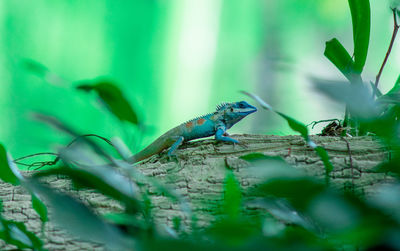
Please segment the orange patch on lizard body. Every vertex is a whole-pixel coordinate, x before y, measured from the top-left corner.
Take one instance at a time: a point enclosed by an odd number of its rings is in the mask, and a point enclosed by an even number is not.
[[[203,118],[199,118],[196,122],[199,126],[200,125],[204,124],[205,121],[207,121]]]
[[[193,122],[188,122],[185,124],[186,128],[190,128],[193,127]]]

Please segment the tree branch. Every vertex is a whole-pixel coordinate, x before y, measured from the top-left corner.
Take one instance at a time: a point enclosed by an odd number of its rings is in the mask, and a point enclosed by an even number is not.
[[[392,49],[394,43],[399,27],[397,20],[396,13],[397,9],[396,8],[392,8],[394,23],[394,27],[392,37],[390,42],[389,47],[385,56],[384,60],[376,77],[375,84],[375,88],[373,91],[373,98],[375,97],[376,91],[377,90],[381,75],[385,66]]]

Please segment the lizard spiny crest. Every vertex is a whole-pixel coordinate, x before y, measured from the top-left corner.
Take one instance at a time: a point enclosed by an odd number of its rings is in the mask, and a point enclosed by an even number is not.
[[[226,102],[224,102],[222,103],[218,105],[217,104],[216,111],[219,111],[226,107],[226,106],[230,104]]]

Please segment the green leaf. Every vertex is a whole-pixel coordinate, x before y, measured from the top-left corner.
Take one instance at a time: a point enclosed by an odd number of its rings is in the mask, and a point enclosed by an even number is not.
[[[273,199],[263,198],[255,201],[250,204],[255,206],[267,209],[268,212],[281,222],[283,222],[287,225],[289,224],[293,224],[301,226],[313,232],[317,232],[316,228],[313,222],[308,218],[303,216],[301,212],[299,212],[294,208],[292,206],[287,200],[281,199]]]
[[[261,153],[260,153],[254,152],[256,153],[252,153],[241,156],[239,158],[250,162],[252,161],[263,160],[271,158],[270,156],[267,156]]]
[[[229,171],[226,176],[224,186],[224,192],[223,211],[226,216],[230,219],[236,219],[240,216],[241,206],[242,197],[239,183],[236,179],[235,176],[232,171]]]
[[[325,149],[323,147],[319,146],[318,146],[314,149],[318,155],[323,162],[325,169],[325,179],[328,184],[329,180],[329,175],[333,170],[334,168],[331,162],[330,161],[329,156]]]
[[[314,198],[310,204],[307,209],[307,215],[311,218],[316,222],[318,222],[318,227],[324,231],[331,233],[335,233],[339,235],[349,232],[354,229],[361,223],[362,217],[356,205],[352,202],[347,199],[346,196],[339,194],[332,193],[331,191],[325,191]],[[365,207],[365,211],[367,211]]]
[[[400,74],[396,81],[394,85],[391,90],[386,93],[385,95],[394,94],[399,94],[400,92]]]
[[[346,82],[334,81],[328,81],[320,79],[312,79],[315,89],[320,92],[326,95],[336,102],[341,102],[346,104],[351,114],[358,119],[363,119],[367,120],[371,118],[376,117],[379,112],[375,102],[372,98],[371,92],[365,85],[357,84],[350,85]]]
[[[242,218],[217,221],[207,229],[206,228],[206,233],[214,239],[219,240],[215,243],[226,245],[221,246],[219,250],[265,250],[265,248],[231,248],[237,246],[245,246],[252,239],[256,237],[260,234],[261,230],[261,221],[254,217],[252,218]],[[202,250],[210,250],[208,247]],[[176,250],[175,248],[170,250]],[[211,243],[207,244],[210,245]]]
[[[68,195],[59,193],[55,191],[51,188],[41,184],[36,179],[27,179],[24,184],[28,189],[42,197],[48,204],[53,216],[52,220],[61,227],[65,229],[70,233],[82,239],[96,242],[104,244],[113,250],[125,250],[132,244],[127,239],[117,228],[105,222],[95,214],[85,205]]]
[[[131,227],[135,228],[137,230],[138,228],[142,230],[146,229],[146,225],[145,225],[143,220],[139,219],[134,215],[125,213],[108,213],[103,215],[103,217],[106,221],[111,223],[115,225]]]
[[[5,148],[1,143],[0,146],[0,179],[4,181],[13,185],[19,185],[20,183],[19,179],[18,178],[11,169],[14,164],[12,161]]]
[[[33,233],[27,230],[25,225],[21,222],[17,222],[5,219],[1,219],[0,224],[0,239],[4,240],[6,243],[14,245],[19,249],[23,249],[28,248],[34,250],[42,250],[43,242]]]
[[[372,81],[370,81],[370,85],[372,90],[376,92],[375,93],[378,98],[382,96],[383,95],[382,93],[375,85]]]
[[[35,74],[39,77],[43,78],[47,75],[49,71],[47,67],[40,63],[31,59],[27,59],[22,61],[25,68]]]
[[[263,197],[267,197],[272,196],[276,198],[284,198],[288,200],[295,208],[301,211],[305,210],[310,202],[314,199],[313,198],[325,190],[326,186],[322,183],[315,179],[310,177],[303,176],[301,177],[278,177],[269,179],[255,189],[255,194],[262,195]]]
[[[50,71],[47,67],[40,63],[36,61],[29,59],[27,59],[23,61],[23,63],[24,67],[29,71],[51,84],[60,85],[69,85],[69,81],[66,80],[61,77],[55,73]]]
[[[353,68],[356,73],[360,74],[362,71],[366,61],[368,51],[370,35],[370,27],[371,23],[370,18],[370,5],[369,0],[348,0],[351,12],[353,29],[354,53],[354,63]]]
[[[351,57],[347,51],[339,41],[335,38],[331,40],[326,42],[326,46],[325,49],[324,54],[337,68],[347,79],[351,80],[351,75],[354,62],[353,61]]]
[[[118,86],[108,81],[94,81],[96,82],[89,81],[89,83],[85,83],[77,86],[76,88],[80,90],[87,91],[87,92],[92,91],[96,92],[100,99],[104,102],[106,106],[116,117],[122,121],[127,121],[135,125],[138,125],[138,119],[136,113],[127,100]]]
[[[264,109],[273,111],[282,117],[287,121],[290,128],[297,132],[299,132],[309,146],[315,150],[317,154],[323,162],[326,171],[325,174],[327,184],[329,181],[329,173],[333,170],[333,166],[330,161],[327,152],[321,147],[317,146],[315,142],[314,142],[309,138],[307,126],[300,122],[284,114],[273,109],[272,108],[272,107],[268,105],[266,106],[262,104],[267,104],[267,103],[257,96],[246,92],[241,92],[249,96],[261,104]]]
[[[34,194],[31,195],[32,201],[32,205],[33,209],[37,212],[42,222],[44,223],[48,221],[47,208],[43,202]]]
[[[307,126],[300,122],[280,112],[275,112],[282,117],[287,121],[290,128],[295,131],[300,133],[307,143],[309,142],[308,130]]]

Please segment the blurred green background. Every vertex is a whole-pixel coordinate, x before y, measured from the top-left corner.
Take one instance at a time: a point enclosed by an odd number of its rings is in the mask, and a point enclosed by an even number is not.
[[[108,138],[119,136],[135,152],[167,130],[193,117],[213,111],[217,104],[224,101],[249,100],[238,91],[244,90],[258,94],[277,109],[305,123],[323,119],[342,118],[343,109],[334,105],[312,89],[308,77],[313,76],[330,79],[343,79],[342,75],[323,55],[325,42],[336,36],[351,53],[353,42],[350,11],[346,0],[176,0],[172,1],[154,0],[117,1],[113,0],[59,1],[2,0],[0,4],[0,111],[1,115],[0,138],[14,157],[53,149],[58,144],[66,144],[70,139],[40,122],[31,119],[30,112],[35,111],[56,116],[75,128],[81,133],[95,133]],[[104,109],[94,96],[75,90],[73,81],[96,78],[104,77],[117,83],[138,113],[141,121],[146,127],[144,133],[128,124],[122,124]],[[393,27],[391,12],[389,7],[390,1],[371,0],[372,18],[370,48],[363,76],[365,81],[374,80],[387,50]],[[271,113],[260,111],[232,128],[230,133],[251,133],[288,134],[292,133],[283,120]],[[379,84],[384,92],[392,87],[399,71],[400,52],[397,42]],[[52,84],[29,71],[23,64],[28,59],[39,62],[66,80]],[[318,127],[312,132],[317,133],[322,127]]]

